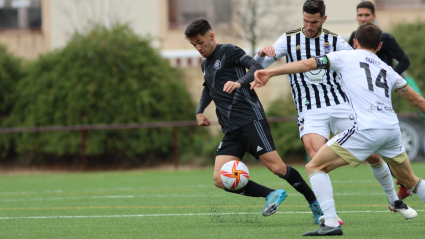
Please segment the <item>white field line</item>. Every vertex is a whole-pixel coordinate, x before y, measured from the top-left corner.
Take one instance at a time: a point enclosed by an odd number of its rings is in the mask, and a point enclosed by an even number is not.
[[[7,192],[0,192],[0,196],[5,195],[9,196],[14,195],[33,194],[52,193],[87,192],[94,192],[115,191],[119,191],[142,190],[176,190],[181,189],[204,188],[215,188],[213,184],[209,184],[189,185],[180,185],[177,187],[164,186],[156,187],[135,187],[113,188],[104,188],[76,190],[70,191],[72,190],[63,190],[59,189],[55,190],[35,191]],[[375,180],[333,180],[332,183],[335,184],[348,184],[369,183],[373,183],[380,184]],[[264,185],[287,185],[286,181],[279,181],[281,182],[261,183]]]
[[[240,212],[238,213],[201,213],[179,214],[150,214],[128,215],[98,215],[84,216],[86,215],[78,216],[43,216],[21,217],[0,217],[0,220],[23,219],[63,219],[70,218],[68,219],[81,218],[115,218],[138,217],[161,217],[168,216],[166,217],[175,216],[202,216],[225,215],[250,215],[261,214],[258,212],[255,213],[251,212]],[[386,209],[385,211],[337,211],[340,213],[393,213]],[[309,214],[313,212],[276,212],[282,214]],[[425,211],[425,210],[415,210],[418,211]]]
[[[144,195],[121,195],[99,196],[75,197],[76,196],[66,197],[56,197],[48,198],[50,197],[42,198],[30,198],[8,199],[0,199],[0,201],[5,202],[28,201],[35,201],[64,200],[72,200],[95,199],[111,199],[134,198],[195,198],[228,197],[230,194],[224,194],[220,193],[215,195],[205,195],[207,194],[199,195],[190,195],[174,194]],[[349,196],[364,195],[364,193],[334,193],[334,196]],[[385,193],[370,193],[367,195],[374,196],[385,196]],[[289,196],[304,196],[297,192],[296,194],[286,194]]]

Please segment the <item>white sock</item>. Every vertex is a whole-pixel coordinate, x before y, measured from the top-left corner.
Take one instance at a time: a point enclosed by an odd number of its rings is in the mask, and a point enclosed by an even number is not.
[[[381,162],[377,164],[371,165],[371,167],[373,174],[382,187],[386,194],[391,205],[394,205],[394,202],[399,199],[396,193],[394,188],[394,184],[388,164],[381,160]]]
[[[325,225],[332,227],[338,227],[339,225],[336,212],[335,203],[333,197],[333,190],[330,179],[326,173],[322,171],[318,171],[320,172],[316,172],[311,176],[309,178],[312,188],[312,189],[316,196],[325,218]]]
[[[418,183],[414,188],[410,189],[417,194],[424,203],[425,203],[425,182],[422,178],[420,182],[418,186]]]

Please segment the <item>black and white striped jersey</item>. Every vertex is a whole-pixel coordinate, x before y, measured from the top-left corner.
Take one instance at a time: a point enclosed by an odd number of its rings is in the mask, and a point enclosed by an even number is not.
[[[217,44],[216,48],[212,55],[203,61],[201,65],[205,80],[204,85],[204,91],[208,92],[215,104],[217,117],[224,133],[230,132],[256,120],[266,119],[265,113],[257,95],[254,90],[250,90],[250,84],[244,84],[238,89],[229,94],[223,91],[225,83],[229,81],[236,81],[241,78],[246,74],[246,70],[249,66],[250,61],[262,68],[258,64],[239,47],[229,44]],[[252,81],[255,79],[252,76]]]
[[[319,69],[304,73],[300,73],[288,75],[290,82],[294,103],[299,113],[307,110],[341,104],[341,103],[348,102],[337,73],[332,70]],[[308,59],[315,56],[320,56],[334,51],[347,50],[352,50],[351,46],[339,36],[323,28],[320,35],[314,38],[310,38],[304,35],[303,28],[285,32],[273,45],[276,55],[279,59],[286,55],[287,63]],[[274,58],[267,57],[261,58],[257,54],[254,59],[261,64],[264,68],[275,62]]]

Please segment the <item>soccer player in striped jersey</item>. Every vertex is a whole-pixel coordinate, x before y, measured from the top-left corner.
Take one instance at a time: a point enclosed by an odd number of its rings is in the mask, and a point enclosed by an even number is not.
[[[338,75],[333,69],[316,69],[303,73],[296,73],[288,75],[290,82],[293,98],[298,114],[298,121],[300,137],[311,160],[313,160],[320,147],[326,143],[331,133],[336,134],[353,125],[353,113],[349,106],[346,95]],[[303,6],[304,27],[284,33],[272,46],[268,46],[260,50],[254,59],[265,68],[276,61],[274,57],[281,58],[285,55],[288,63],[307,59],[329,53],[344,50],[352,50],[351,46],[338,35],[321,27],[327,18],[325,14],[325,3],[321,0],[307,0]],[[367,160],[370,165],[374,176],[378,180],[385,192],[391,205],[399,199],[394,188],[390,170],[387,164],[377,155],[373,154]]]
[[[410,61],[402,49],[398,44],[393,36],[389,33],[383,32],[381,41],[382,45],[381,49],[377,52],[377,56],[383,61],[390,66],[393,66],[393,59],[396,59],[398,62],[397,66],[393,69],[400,75],[410,66]],[[367,22],[373,23],[376,19],[375,8],[374,4],[369,1],[363,1],[357,5],[357,13],[356,18],[360,26],[361,25]],[[397,184],[400,185],[397,195],[401,200],[411,195],[413,193],[397,181]],[[351,35],[349,40],[349,44],[354,48],[354,41],[356,30]]]
[[[417,194],[425,204],[425,181],[414,174],[401,139],[401,134],[396,113],[394,112],[391,99],[391,94],[393,90],[423,113],[425,113],[425,100],[408,85],[406,81],[389,66],[376,56],[376,52],[382,47],[381,36],[382,32],[375,24],[367,22],[357,29],[355,44],[357,51],[339,51],[284,65],[277,68],[257,71],[255,75],[256,80],[252,87],[265,85],[271,77],[283,74],[291,74],[318,69],[329,69],[335,71],[340,77],[354,114],[354,126],[335,136],[320,148],[314,159],[306,165],[306,171],[313,189],[317,197],[324,214],[324,221],[319,229],[303,234],[303,236],[314,236],[343,235],[342,229],[338,222],[333,195],[332,185],[327,173],[339,167],[350,165],[356,167],[368,158],[374,152],[380,155],[390,166],[393,173],[397,179]],[[407,219],[412,219],[417,216],[416,212],[398,199],[392,209],[398,211]]]
[[[250,89],[250,84],[254,79],[254,71],[263,68],[240,48],[230,44],[218,44],[215,40],[215,36],[209,23],[204,19],[195,19],[187,27],[185,35],[188,40],[205,59],[201,65],[204,76],[204,87],[196,114],[197,121],[200,126],[210,126],[210,121],[203,111],[213,100],[216,107],[216,113],[223,132],[225,134],[217,150],[213,176],[215,186],[230,192],[253,197],[262,197],[266,199],[266,205],[261,213],[266,217],[276,212],[279,205],[287,196],[285,190],[273,190],[249,180],[248,184],[241,190],[233,191],[226,190],[220,178],[220,169],[227,162],[233,160],[241,160],[246,151],[256,158],[261,160],[271,172],[285,180],[306,198],[313,212],[316,224],[319,224],[318,220],[322,213],[313,192],[297,170],[284,163],[276,151],[264,110],[255,92]]]

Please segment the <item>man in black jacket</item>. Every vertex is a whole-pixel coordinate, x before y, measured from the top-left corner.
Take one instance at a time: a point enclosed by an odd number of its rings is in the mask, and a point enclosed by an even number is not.
[[[400,75],[410,66],[410,61],[404,52],[391,34],[382,31],[382,45],[381,49],[377,52],[377,56],[383,61],[390,66],[393,67],[393,59],[396,59],[398,62],[397,66],[393,69]],[[356,17],[359,25],[369,22],[373,23],[376,19],[375,8],[373,3],[369,1],[363,1],[357,5],[357,13]],[[399,190],[397,194],[400,200],[402,200],[408,196],[412,195],[412,192],[406,188],[397,181],[397,185],[400,185]],[[349,40],[349,44],[354,48],[354,40],[356,32],[357,31],[353,31]]]
[[[409,67],[410,63],[409,59],[391,34],[384,32],[382,34],[382,48],[377,52],[377,56],[386,63],[390,66],[393,66],[393,59],[396,59],[398,62],[397,66],[393,69],[400,75]],[[363,1],[357,5],[357,14],[356,18],[360,26],[366,22],[370,22],[373,23],[376,18],[375,8],[372,2],[368,1]],[[353,31],[349,40],[349,44],[354,48],[354,44],[353,40],[355,36],[356,31]]]

